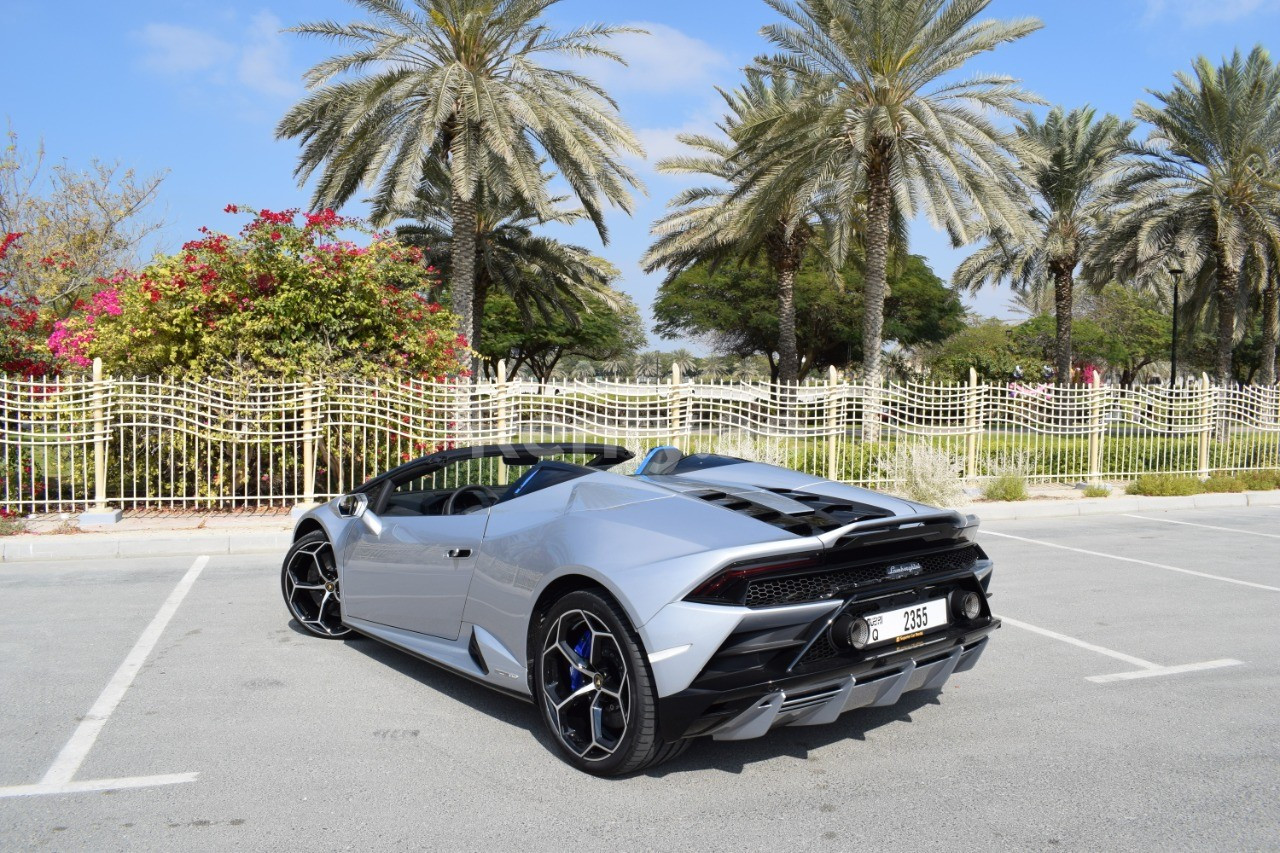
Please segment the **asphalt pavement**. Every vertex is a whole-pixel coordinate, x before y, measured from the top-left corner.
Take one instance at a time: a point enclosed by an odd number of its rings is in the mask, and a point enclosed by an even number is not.
[[[279,594],[279,553],[184,555],[119,559],[91,556],[0,564],[0,805],[0,848],[63,850],[272,850],[276,849],[613,850],[1120,849],[1269,850],[1280,843],[1280,507],[1240,506],[1164,509],[1151,503],[1111,515],[987,520],[981,542],[996,561],[992,606],[1006,621],[975,670],[955,676],[941,692],[908,694],[896,707],[853,711],[827,727],[780,729],[754,742],[699,741],[680,758],[644,775],[605,781],[576,772],[555,757],[532,706],[498,695],[368,640],[327,641],[306,637],[289,620]]]

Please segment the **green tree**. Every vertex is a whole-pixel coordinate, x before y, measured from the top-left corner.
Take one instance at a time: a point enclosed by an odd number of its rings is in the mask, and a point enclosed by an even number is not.
[[[697,264],[663,284],[654,303],[655,331],[664,338],[705,337],[719,353],[744,358],[759,354],[767,357],[773,380],[779,379],[779,321],[772,309],[776,295],[772,271],[762,260],[757,263],[716,267],[708,262]],[[844,288],[832,288],[827,271],[816,258],[810,258],[795,276],[797,348],[800,358],[799,379],[827,365],[846,366],[862,357],[862,271],[856,264],[847,264],[841,272]],[[941,340],[961,329],[964,310],[958,297],[931,271],[922,257],[911,256],[896,264],[897,274],[891,280],[891,296],[886,304],[885,332],[888,338],[909,347]]]
[[[503,292],[489,294],[479,347],[482,355],[491,360],[507,359],[511,377],[526,367],[541,384],[548,382],[563,359],[581,358],[602,362],[633,356],[645,342],[638,310],[628,297],[620,293],[608,302],[595,295],[586,298],[588,310],[581,313],[575,323],[562,315],[526,319],[514,301]]]
[[[967,382],[970,368],[976,369],[979,376],[990,382],[1005,381],[1013,375],[1015,367],[1021,365],[1026,369],[1030,365],[1018,350],[1012,338],[1012,326],[1000,320],[992,318],[982,318],[974,321],[927,351],[923,361],[934,379],[953,382]],[[1032,370],[1027,370],[1029,380],[1034,378]]]
[[[300,139],[302,150],[296,173],[302,184],[321,169],[312,207],[342,206],[364,185],[378,185],[372,198],[373,220],[379,223],[412,205],[428,160],[446,162],[452,196],[450,204],[454,258],[449,290],[461,334],[471,335],[473,328],[477,218],[482,189],[504,204],[518,198],[544,220],[556,216],[542,164],[552,163],[604,240],[607,236],[602,205],[607,202],[631,212],[630,188],[640,183],[619,158],[643,152],[606,92],[580,73],[543,65],[546,58],[594,56],[621,62],[602,42],[626,29],[592,25],[562,33],[552,30],[541,17],[557,0],[416,0],[413,9],[399,0],[351,0],[373,19],[348,25],[326,20],[297,26],[293,31],[334,41],[350,51],[319,62],[306,73],[309,94],[286,114],[277,127],[277,137]]]
[[[756,178],[744,187],[760,210],[769,210],[804,187],[820,183],[838,210],[835,261],[842,261],[840,246],[848,247],[851,233],[861,233],[865,246],[863,378],[873,385],[881,380],[881,351],[893,224],[925,211],[960,244],[973,238],[977,221],[992,229],[1012,229],[1017,204],[1003,133],[990,119],[990,114],[1017,116],[1032,99],[1008,77],[986,74],[964,81],[953,76],[969,59],[1035,31],[1042,25],[1032,18],[1016,21],[977,20],[988,0],[765,0],[787,20],[761,30],[780,52],[755,61],[765,73],[794,77],[803,97],[759,114],[741,134],[742,159]]]
[[[1107,193],[1122,163],[1134,125],[1108,114],[1095,122],[1095,111],[1087,108],[1066,112],[1055,106],[1042,124],[1031,114],[1024,115],[1017,131],[1019,142],[1018,175],[1031,192],[1031,204],[1021,209],[1023,219],[1012,232],[1000,229],[987,233],[985,244],[957,267],[952,282],[959,288],[972,292],[1007,279],[1017,292],[1053,288],[1056,323],[1055,363],[1059,383],[1069,383],[1071,374],[1075,274],[1080,262],[1103,231]]]
[[[1098,326],[1103,337],[1101,350],[1097,355],[1116,373],[1120,385],[1132,385],[1143,368],[1168,357],[1172,335],[1171,312],[1158,295],[1110,282],[1095,294],[1087,294],[1084,299],[1084,315]]]
[[[1094,278],[1157,284],[1168,281],[1168,268],[1175,264],[1185,270],[1197,303],[1212,306],[1217,318],[1215,372],[1220,382],[1230,381],[1240,301],[1247,291],[1265,289],[1265,277],[1259,272],[1241,294],[1241,273],[1250,254],[1273,258],[1280,254],[1280,73],[1265,50],[1258,46],[1245,58],[1238,51],[1215,68],[1205,56],[1196,60],[1190,73],[1179,73],[1170,92],[1151,92],[1158,104],[1138,103],[1134,116],[1153,127],[1147,142],[1134,148],[1142,157],[1117,184],[1119,203],[1111,229],[1089,264],[1097,269]]]

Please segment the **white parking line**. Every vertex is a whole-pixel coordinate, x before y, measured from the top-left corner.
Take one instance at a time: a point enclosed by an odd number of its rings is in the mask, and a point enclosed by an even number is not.
[[[1133,514],[1124,514],[1124,516],[1136,519],[1208,529],[1238,534],[1258,536],[1262,537],[1280,539],[1280,534],[1272,534],[1219,526],[1161,518],[1150,517]]]
[[[99,734],[131,685],[134,679],[188,592],[209,560],[208,556],[199,556],[170,594],[57,757],[43,779],[35,785],[0,787],[0,798],[33,795],[71,793],[163,785],[194,781],[197,773],[190,773],[72,782],[73,778],[95,743]]]
[[[1046,629],[1000,615],[1002,623],[1044,636],[1140,667],[1139,671],[1134,671],[1087,677],[1085,680],[1095,683],[1107,683],[1168,675],[1234,666],[1243,665],[1242,661],[1231,659],[1223,659],[1182,665],[1164,666]]]
[[[1152,562],[1078,548],[987,530],[983,534],[997,537],[1010,539],[1062,550],[1150,567],[1262,590],[1280,592],[1280,587],[1271,586]]]

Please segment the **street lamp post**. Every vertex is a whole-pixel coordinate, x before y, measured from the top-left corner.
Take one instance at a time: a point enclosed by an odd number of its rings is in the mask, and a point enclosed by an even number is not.
[[[1179,289],[1180,279],[1183,273],[1180,263],[1176,262],[1168,271],[1173,279],[1173,304],[1172,327],[1170,389],[1174,388],[1176,384],[1177,372],[1178,317],[1179,311]]]

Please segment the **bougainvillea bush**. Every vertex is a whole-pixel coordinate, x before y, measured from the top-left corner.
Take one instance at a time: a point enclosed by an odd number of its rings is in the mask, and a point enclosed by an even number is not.
[[[460,373],[467,342],[454,335],[455,319],[425,296],[436,281],[436,271],[425,263],[422,252],[328,210],[315,214],[262,211],[231,205],[226,212],[251,216],[250,222],[235,237],[201,228],[202,236],[135,273],[121,273],[109,281],[69,319],[58,322],[48,344],[55,356],[72,366],[85,367],[98,355],[108,374],[133,375],[173,374],[226,376],[248,370],[279,378],[387,373],[439,378]],[[363,246],[346,238],[352,233],[366,237]]]
[[[3,263],[8,257],[9,253],[21,244],[23,233],[4,232],[0,239],[0,372],[15,376],[37,377],[56,374],[58,370],[46,342],[52,328],[52,321],[36,296],[24,297],[11,291],[7,268]],[[52,259],[44,259],[52,264]]]

